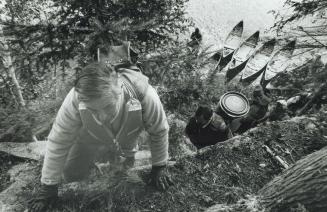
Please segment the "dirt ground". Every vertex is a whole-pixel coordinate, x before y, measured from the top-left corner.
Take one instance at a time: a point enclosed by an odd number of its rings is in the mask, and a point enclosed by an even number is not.
[[[0,170],[0,192],[1,192],[10,185],[10,177],[8,173],[8,170],[15,165],[26,161],[26,160],[16,157],[13,156],[3,152],[0,152],[0,159],[1,163]]]
[[[150,168],[142,168],[138,171],[131,171],[127,176],[108,174],[101,175],[96,172],[86,181],[65,185],[60,188],[60,201],[49,211],[115,211],[119,212],[130,211],[202,211],[216,204],[232,204],[245,197],[254,194],[268,182],[284,170],[283,166],[262,147],[266,144],[273,152],[290,165],[302,157],[327,145],[327,125],[325,121],[327,117],[327,113],[321,113],[313,117],[308,118],[302,117],[295,118],[291,120],[280,122],[273,122],[259,126],[242,135],[211,147],[205,148],[196,154],[179,158],[174,166],[168,167],[175,185],[164,192],[158,191],[146,183]],[[22,185],[24,189],[18,189],[19,193],[14,194],[16,188],[12,188],[11,193],[6,194],[6,190],[2,192],[3,204],[16,204],[9,211],[21,211],[26,208],[26,202],[31,196],[38,184],[40,166],[39,163],[29,163],[29,169],[15,172],[29,176],[29,181]],[[10,202],[9,195],[17,195],[15,202]],[[4,183],[1,188],[7,187],[9,183]],[[18,184],[15,180],[11,186]],[[17,173],[16,179],[20,179]]]

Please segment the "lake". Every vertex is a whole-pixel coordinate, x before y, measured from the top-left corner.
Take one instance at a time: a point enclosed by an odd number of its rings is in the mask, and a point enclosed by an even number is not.
[[[222,47],[224,39],[230,31],[240,20],[244,20],[244,35],[248,36],[257,30],[260,30],[260,33],[264,33],[264,31],[272,26],[274,22],[274,16],[268,11],[281,9],[285,1],[286,0],[209,0],[190,0],[187,6],[187,10],[188,16],[192,18],[195,24],[195,27],[198,27],[203,36],[203,44],[208,45],[212,45],[217,48]]]

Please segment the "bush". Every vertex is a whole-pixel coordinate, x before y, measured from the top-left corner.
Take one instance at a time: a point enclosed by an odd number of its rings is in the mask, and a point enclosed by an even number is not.
[[[324,83],[327,77],[327,67],[321,62],[320,57],[316,57],[318,58],[313,59],[304,65],[300,67],[298,67],[291,71],[282,73],[272,82],[274,86],[290,87],[294,89],[290,95],[293,95],[297,93],[305,91],[312,92],[315,88],[319,87],[323,83]]]
[[[162,49],[158,49],[156,54],[153,56],[148,58],[145,66],[149,67],[143,72],[150,78],[150,82],[156,85],[158,93],[164,105],[166,110],[172,113],[180,115],[185,119],[193,113],[200,102],[205,102],[208,104],[217,104],[220,96],[225,90],[225,85],[222,83],[212,82],[207,79],[207,74],[212,67],[212,61],[208,60],[208,53],[205,49],[200,52],[187,46],[184,42],[179,44]]]
[[[196,148],[189,140],[185,135],[184,131],[186,126],[186,122],[183,121],[178,118],[174,115],[173,114],[168,116],[168,122],[170,127],[169,136],[169,153],[171,158],[176,159],[195,153],[197,151]]]
[[[0,108],[0,112],[1,116],[0,121],[0,142],[31,142],[32,140],[32,131],[33,127],[35,124],[35,114],[33,111],[22,109],[23,110],[13,109],[15,110],[10,109],[6,109]]]

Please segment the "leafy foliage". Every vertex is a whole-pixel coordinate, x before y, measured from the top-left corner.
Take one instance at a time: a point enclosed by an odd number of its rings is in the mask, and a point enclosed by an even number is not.
[[[28,101],[36,98],[42,94],[39,92],[46,75],[52,74],[58,81],[65,81],[66,76],[74,74],[81,67],[94,59],[97,47],[110,44],[116,44],[126,39],[130,40],[139,49],[140,53],[150,51],[159,46],[164,46],[170,43],[175,43],[179,33],[186,31],[190,23],[184,16],[184,6],[187,0],[152,1],[148,0],[139,1],[135,0],[126,0],[116,1],[108,0],[92,1],[88,0],[78,1],[49,0],[45,1],[39,0],[8,0],[0,10],[1,14],[0,24],[3,32],[2,36],[8,45],[8,51],[12,57],[14,67],[25,97]],[[9,86],[5,88],[5,93],[9,93],[10,78],[6,72],[0,72],[1,75]]]
[[[326,14],[327,2],[326,0],[286,0],[284,8],[289,8],[290,13],[283,10],[277,12],[273,11],[275,15],[276,20],[274,25],[272,28],[283,35],[287,37],[297,37],[300,45],[296,45],[300,48],[320,49],[326,47],[327,44],[324,38],[327,34],[326,26],[327,24],[327,18]]]
[[[142,1],[131,0],[117,1],[106,0],[94,1],[87,0],[79,1],[65,1],[61,0],[49,1],[31,0],[27,1],[23,0],[7,1],[4,11],[10,19],[0,21],[4,28],[4,32],[7,37],[10,37],[10,45],[14,54],[25,52],[23,59],[34,56],[37,61],[55,64],[61,60],[65,60],[79,56],[81,60],[91,56],[99,45],[106,45],[127,38],[128,40],[146,42],[145,47],[153,47],[164,42],[172,41],[172,37],[186,30],[184,11],[184,4],[187,0],[151,1],[144,0]]]
[[[32,141],[32,130],[35,125],[36,122],[35,117],[32,111],[26,110],[21,110],[6,109],[0,108],[0,142],[28,142]]]
[[[304,65],[295,69],[290,72],[286,72],[279,75],[274,81],[274,85],[277,86],[290,87],[294,89],[295,91],[299,92],[307,90],[307,91],[311,92],[320,85],[326,81],[327,77],[327,68],[321,61],[319,56],[309,61]]]
[[[298,20],[305,17],[309,15],[314,15],[318,13],[322,15],[324,14],[324,10],[327,6],[327,1],[323,0],[303,0],[299,1],[293,0],[288,0],[285,2],[285,6],[289,6],[293,9],[293,13],[285,17],[281,17],[279,13],[277,17],[281,19],[279,21],[275,23],[275,27],[282,28],[287,24],[296,20]]]
[[[207,78],[207,74],[213,67],[212,61],[208,60],[208,53],[207,49],[200,50],[196,48],[187,47],[186,43],[180,43],[176,45],[171,45],[165,49],[159,49],[160,54],[155,54],[149,58],[145,64],[144,72],[151,80],[153,84],[158,85],[157,90],[166,109],[172,113],[173,113],[188,117],[192,115],[199,103],[205,102],[208,104],[215,104],[218,102],[220,94],[224,91],[224,85],[219,83],[211,83]]]

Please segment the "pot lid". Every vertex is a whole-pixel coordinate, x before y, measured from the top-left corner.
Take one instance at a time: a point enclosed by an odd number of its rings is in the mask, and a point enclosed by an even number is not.
[[[237,92],[230,92],[223,94],[220,100],[219,104],[222,110],[228,115],[234,117],[238,117],[246,115],[249,111],[250,108],[248,99],[242,94]]]

